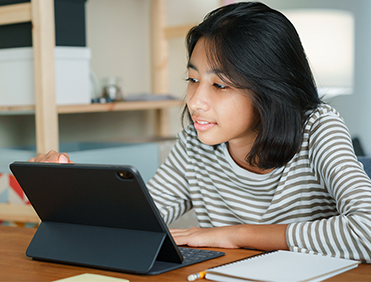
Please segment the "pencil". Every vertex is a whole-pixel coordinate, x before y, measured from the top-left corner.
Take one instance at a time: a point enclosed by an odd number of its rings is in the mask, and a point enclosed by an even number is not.
[[[206,271],[203,271],[201,272],[189,275],[187,279],[189,280],[187,281],[195,281],[195,280],[204,278],[206,274]]]

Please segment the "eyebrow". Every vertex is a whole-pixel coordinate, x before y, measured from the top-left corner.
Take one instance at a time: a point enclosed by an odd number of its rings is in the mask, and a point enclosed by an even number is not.
[[[187,64],[187,69],[193,69],[197,71],[197,69],[194,65],[189,62]]]
[[[211,69],[207,71],[207,73],[219,75],[225,75],[225,72],[220,69]],[[188,61],[187,68],[188,69],[192,69],[198,72],[198,70],[196,66],[189,62]]]

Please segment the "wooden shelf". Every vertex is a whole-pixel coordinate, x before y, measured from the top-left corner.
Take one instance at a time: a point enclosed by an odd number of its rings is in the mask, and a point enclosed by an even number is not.
[[[155,123],[157,136],[166,137],[170,136],[168,107],[181,107],[185,102],[172,100],[152,101],[126,102],[115,103],[83,105],[71,105],[59,106],[55,104],[55,60],[54,56],[55,38],[54,0],[32,0],[28,3],[14,4],[0,7],[0,25],[28,22],[32,23],[32,40],[34,59],[35,89],[35,105],[29,106],[0,106],[0,115],[18,115],[35,114],[35,120],[37,153],[44,153],[50,150],[58,150],[59,146],[58,115],[62,114],[123,111],[146,110],[156,110]],[[151,93],[158,94],[168,94],[168,40],[175,37],[184,36],[193,25],[188,25],[168,27],[166,21],[166,0],[151,0],[151,19],[152,81]]]
[[[183,105],[183,101],[179,100],[162,100],[160,101],[139,101],[123,102],[119,102],[103,104],[77,105],[57,106],[58,110],[57,110],[59,114],[74,113],[102,112],[119,111],[147,110],[156,109],[161,109],[179,106],[179,107]]]
[[[142,101],[120,102],[102,104],[76,105],[69,105],[57,106],[57,110],[58,114],[85,113],[99,112],[122,111],[146,110],[157,109],[164,109],[174,107],[180,107],[185,103],[181,100],[159,100],[157,101]],[[0,115],[12,115],[31,114],[35,112],[35,106],[0,106]]]
[[[15,4],[7,6],[4,6],[0,7],[0,25],[3,25],[16,23],[27,22],[32,21],[32,18],[31,3],[23,3],[19,4]]]

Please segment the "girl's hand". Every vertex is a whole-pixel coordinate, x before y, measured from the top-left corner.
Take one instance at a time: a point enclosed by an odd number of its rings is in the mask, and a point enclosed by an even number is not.
[[[44,162],[49,163],[47,162],[62,163],[73,163],[70,159],[68,154],[66,153],[59,153],[53,150],[52,150],[45,154],[40,154],[37,156],[27,161],[30,162]]]
[[[238,224],[234,226],[221,227],[211,228],[204,228],[194,227],[187,229],[171,229],[170,231],[177,245],[187,245],[193,247],[207,247],[230,248],[239,248],[240,246],[235,243],[235,236],[239,228]]]
[[[279,250],[288,250],[285,233],[286,233],[287,224],[274,224],[270,225],[256,224],[242,224],[237,225],[209,228],[202,228],[194,227],[187,229],[172,229],[170,231],[177,245],[187,245],[193,247],[208,247],[231,248],[252,248],[262,250],[270,250],[274,249]]]

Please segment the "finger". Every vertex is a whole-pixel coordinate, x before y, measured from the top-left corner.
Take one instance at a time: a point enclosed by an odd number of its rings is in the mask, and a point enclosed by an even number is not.
[[[53,150],[52,150],[47,153],[46,158],[46,159],[42,161],[45,162],[47,161],[50,162],[65,163],[69,163],[70,162],[69,155],[66,153],[59,153]]]
[[[181,229],[177,228],[173,229],[170,229],[170,232],[183,232],[188,231],[186,232],[191,231],[195,231],[201,229],[198,227],[193,227],[189,228],[185,228]]]
[[[58,162],[60,155],[60,153],[59,153],[54,150],[50,150],[46,155],[46,159],[44,159],[52,162]]]
[[[40,162],[53,161],[53,157],[55,154],[59,154],[56,151],[52,150],[53,151],[50,151],[46,154],[38,154],[35,159],[35,162]]]
[[[175,234],[174,236],[173,234],[173,238],[177,246],[178,245],[187,245],[187,236],[183,235],[179,235]]]
[[[37,162],[59,162],[59,158],[61,154],[53,150],[52,150],[45,154],[40,154],[36,157],[34,161]]]
[[[63,156],[67,159],[67,163],[73,163],[75,162],[71,161],[69,155],[66,153],[62,153]],[[61,156],[59,159],[59,162],[61,162]]]
[[[191,234],[192,232],[188,229],[171,229],[170,231],[173,237],[174,236],[186,236]]]
[[[60,154],[59,159],[58,157],[58,162],[61,163],[68,163],[69,161],[69,160],[64,154]]]
[[[185,229],[171,229],[169,230],[173,235],[173,233],[176,234],[177,233],[184,232]]]
[[[39,162],[43,160],[44,158],[45,160],[45,154],[41,154],[37,155],[34,159],[34,162]]]

